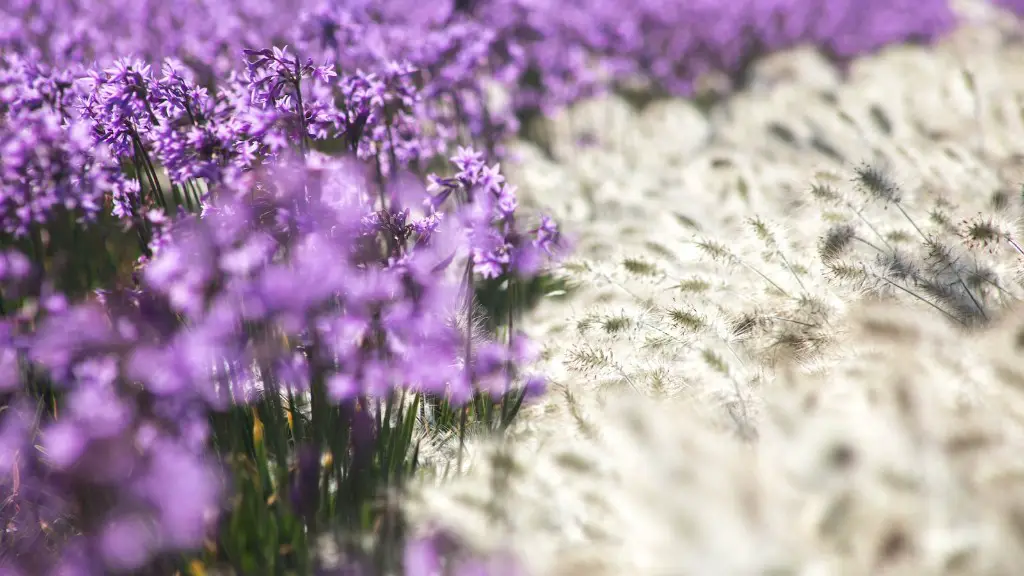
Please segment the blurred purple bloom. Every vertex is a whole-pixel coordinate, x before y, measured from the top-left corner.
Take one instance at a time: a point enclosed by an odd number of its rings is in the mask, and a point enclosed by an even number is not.
[[[83,223],[93,222],[102,210],[104,193],[111,184],[111,174],[106,166],[108,159],[103,148],[95,148],[85,123],[63,120],[58,112],[47,107],[12,115],[6,119],[0,110],[0,154],[4,159],[0,169],[0,232],[24,237],[34,225],[46,225],[66,211]]]
[[[1020,0],[994,0],[995,4],[1004,8],[1019,16],[1024,17],[1024,1]]]
[[[99,537],[99,549],[109,567],[119,571],[136,569],[142,567],[149,559],[155,547],[155,537],[149,524],[139,517],[135,516],[127,516],[108,521]]]

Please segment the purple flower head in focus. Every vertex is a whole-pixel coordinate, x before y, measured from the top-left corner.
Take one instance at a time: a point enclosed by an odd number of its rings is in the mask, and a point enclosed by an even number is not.
[[[103,209],[105,193],[115,179],[110,158],[105,148],[94,145],[89,125],[70,116],[68,109],[72,92],[70,82],[36,67],[23,66],[15,62],[7,71],[11,101],[6,108],[0,103],[0,153],[3,157],[0,170],[0,232],[25,237],[33,226],[44,226],[64,213],[71,213],[81,224],[93,222]],[[0,73],[5,70],[5,60],[0,59]]]

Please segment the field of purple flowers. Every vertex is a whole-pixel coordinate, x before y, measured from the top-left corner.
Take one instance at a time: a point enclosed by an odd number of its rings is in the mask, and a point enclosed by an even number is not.
[[[503,433],[525,403],[545,392],[544,375],[530,372],[536,348],[519,330],[524,310],[541,294],[560,288],[548,269],[572,248],[556,221],[517,201],[515,182],[506,181],[501,165],[517,161],[504,146],[536,119],[604,90],[642,93],[649,98],[743,89],[750,66],[765,54],[808,43],[839,64],[894,43],[930,43],[958,25],[947,0],[449,0],[264,0],[156,2],[148,0],[7,0],[0,11],[0,574],[12,576],[130,574],[405,574],[417,576],[519,574],[513,558],[473,558],[443,534],[411,537],[397,502],[417,472],[421,444],[435,434]],[[316,552],[322,538],[331,538],[341,554],[331,567]],[[1024,2],[997,2],[1024,14]]]

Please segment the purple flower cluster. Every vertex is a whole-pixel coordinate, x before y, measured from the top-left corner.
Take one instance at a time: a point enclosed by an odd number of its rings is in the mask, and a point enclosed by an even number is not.
[[[426,103],[421,70],[406,61],[382,60],[374,71],[357,70],[339,77],[332,62],[315,66],[309,58],[302,62],[285,48],[246,51],[248,66],[244,72],[232,73],[212,91],[197,84],[194,72],[175,58],[165,59],[158,76],[146,61],[123,58],[104,68],[72,68],[56,74],[13,57],[0,63],[3,106],[0,110],[0,142],[8,159],[3,165],[0,222],[8,234],[25,235],[33,224],[46,225],[59,207],[84,222],[94,220],[109,195],[112,214],[141,231],[147,257],[155,247],[149,245],[159,234],[153,227],[160,213],[171,215],[179,208],[196,209],[205,202],[205,190],[290,152],[295,142],[303,153],[315,143],[337,143],[362,159],[374,162],[381,179],[403,169],[426,165],[458,139],[458,114],[445,117],[426,108],[444,109],[443,102]],[[119,167],[133,166],[134,177],[127,176]],[[499,123],[490,124],[487,134],[497,134]],[[435,82],[433,94],[442,94]]]
[[[768,52],[803,44],[815,45],[841,61],[895,42],[932,41],[952,28],[956,22],[948,0],[686,0],[609,0],[550,2],[531,0],[450,1],[427,3],[405,0],[332,2],[325,0],[249,0],[227,3],[192,0],[183,4],[113,0],[18,0],[0,13],[0,48],[56,63],[109,62],[130,53],[154,62],[170,56],[179,58],[208,80],[226,78],[236,67],[235,57],[242,49],[271,43],[292,45],[306,58],[335,64],[338,75],[361,73],[384,75],[387,66],[398,61],[417,70],[424,98],[415,115],[436,124],[443,138],[451,141],[451,130],[468,129],[473,135],[489,132],[504,134],[517,128],[513,112],[548,111],[624,80],[643,76],[672,94],[687,95],[705,74],[741,77],[751,61]],[[511,92],[512,108],[497,109],[487,104],[484,78]],[[1000,0],[1012,9],[1012,0]]]
[[[172,241],[145,270],[145,279],[191,327],[168,347],[136,350],[140,372],[136,377],[147,382],[149,388],[174,391],[191,386],[219,406],[229,401],[229,383],[208,372],[211,360],[218,358],[243,383],[261,379],[250,367],[265,366],[304,376],[292,382],[299,390],[308,390],[310,372],[323,375],[331,398],[339,402],[365,395],[378,397],[397,387],[466,399],[473,392],[475,376],[465,366],[466,335],[450,321],[460,310],[461,277],[446,280],[446,269],[479,248],[458,223],[466,218],[436,211],[416,218],[400,201],[414,191],[388,191],[390,207],[382,210],[374,203],[372,179],[361,165],[310,156],[302,168],[281,168],[260,179],[251,174],[218,194],[241,199],[210,208],[203,219],[179,226]],[[302,344],[303,356],[281,355],[275,344],[282,336]],[[255,190],[259,192],[255,203],[244,199]],[[287,366],[271,366],[274,361],[287,361]]]
[[[137,309],[116,313],[89,303],[72,307],[50,304],[47,316],[30,335],[6,325],[11,345],[5,359],[5,372],[17,381],[45,371],[55,391],[63,397],[58,413],[42,414],[15,390],[7,387],[7,412],[1,421],[0,484],[8,504],[2,512],[6,531],[0,563],[28,575],[72,570],[85,574],[137,569],[162,552],[193,549],[201,545],[221,504],[220,467],[206,454],[207,422],[203,407],[190,396],[163,394],[129,378],[136,347],[158,336],[150,319]]]
[[[0,157],[0,231],[13,236],[26,236],[32,224],[49,222],[63,213],[72,214],[81,221],[93,221],[102,209],[105,194],[111,185],[111,174],[108,169],[109,156],[105,149],[96,147],[87,124],[72,117],[68,112],[73,96],[73,76],[68,72],[54,71],[13,56],[0,57]]]
[[[242,0],[234,2],[220,2],[209,0],[190,0],[184,3],[126,0],[13,0],[0,6],[0,51],[23,54],[36,61],[45,61],[60,65],[98,62],[107,63],[132,54],[150,61],[159,61],[168,56],[176,56],[217,77],[235,67],[237,56],[243,48],[264,45],[287,37],[293,24],[292,17],[309,3],[302,0]]]
[[[532,238],[527,238],[516,228],[515,215],[518,204],[515,186],[508,184],[500,173],[499,164],[486,165],[483,155],[470,149],[460,147],[456,156],[451,159],[459,171],[452,178],[441,178],[431,174],[428,190],[434,194],[428,201],[429,208],[434,209],[454,194],[465,198],[472,208],[466,215],[465,224],[473,244],[472,258],[473,270],[485,278],[495,278],[508,274],[527,277],[534,275],[545,257],[554,255],[553,249],[560,241],[560,237],[550,218],[543,218],[539,227],[532,231]]]
[[[209,415],[276,395],[315,395],[319,386],[332,404],[360,406],[398,391],[430,393],[462,405],[480,390],[499,398],[522,380],[516,368],[533,357],[521,336],[507,346],[462,332],[455,319],[465,308],[465,288],[481,275],[532,274],[560,240],[549,219],[533,233],[516,229],[514,193],[494,166],[484,169],[482,155],[464,149],[448,194],[458,188],[460,203],[428,195],[422,178],[406,171],[428,163],[459,137],[459,113],[441,114],[459,100],[455,86],[477,87],[472,78],[440,67],[424,70],[382,52],[341,77],[330,60],[319,65],[278,47],[245,51],[247,67],[224,75],[213,88],[201,85],[196,67],[167,56],[157,72],[146,59],[119,58],[104,66],[50,68],[12,56],[0,66],[0,134],[4,155],[0,221],[13,239],[45,229],[65,211],[84,226],[106,213],[139,233],[143,257],[135,285],[102,290],[95,301],[66,303],[48,279],[37,282],[58,237],[37,234],[36,270],[17,251],[6,257],[3,331],[0,478],[3,498],[3,563],[29,575],[64,572],[107,573],[140,569],[176,551],[196,549],[210,535],[225,503],[225,465],[209,452]],[[335,142],[354,156],[350,161],[327,157],[313,148]],[[476,256],[480,262],[468,279],[457,270]],[[533,375],[523,384],[535,392],[540,381]],[[479,186],[482,205],[468,198]],[[43,413],[32,406],[41,391]],[[480,139],[484,126],[468,135]]]
[[[871,52],[889,44],[910,41],[930,42],[949,31],[956,24],[952,10],[947,0],[878,2],[806,0],[738,0],[733,2],[717,3],[708,1],[690,2],[675,11],[672,21],[685,22],[694,33],[683,40],[685,53],[694,55],[686,64],[667,63],[662,55],[652,54],[645,56],[655,77],[672,90],[685,92],[700,75],[707,71],[723,72],[732,77],[740,75],[751,62],[763,54],[805,44],[817,47],[841,62],[860,54]],[[663,25],[664,21],[652,13],[644,19]],[[680,38],[666,29],[655,36]],[[671,39],[664,43],[673,46]]]
[[[455,12],[445,3],[428,3],[394,0],[387,2],[368,2],[364,0],[342,3],[324,1],[300,16],[295,45],[304,53],[321,55],[344,71],[358,71],[357,75],[372,73],[385,84],[401,69],[404,82],[415,84],[419,94],[414,105],[405,109],[430,129],[441,143],[466,142],[466,138],[486,142],[490,153],[499,151],[500,140],[519,128],[511,107],[498,108],[488,103],[486,95],[487,82],[509,87],[522,73],[522,61],[508,56],[522,53],[516,41],[488,24]]]
[[[652,81],[658,88],[674,95],[692,95],[696,82],[713,73],[739,82],[751,62],[768,53],[804,44],[818,47],[839,62],[893,43],[912,41],[931,42],[955,26],[955,16],[947,0],[901,1],[872,0],[643,0],[628,2],[605,0],[550,3],[533,0],[497,0],[478,4],[479,17],[498,30],[515,38],[520,51],[517,57],[524,72],[516,91],[517,109],[536,109],[547,112],[610,84],[637,78]]]
[[[319,382],[334,405],[384,397],[396,390],[437,394],[461,405],[479,389],[499,398],[520,378],[515,367],[532,359],[532,348],[519,336],[509,348],[495,341],[471,342],[454,320],[464,308],[459,263],[494,250],[488,225],[504,236],[519,234],[531,251],[557,246],[557,231],[542,225],[537,233],[515,233],[511,218],[515,205],[501,195],[503,179],[496,167],[482,168],[480,155],[466,149],[453,159],[463,180],[495,199],[483,213],[471,198],[456,209],[405,178],[379,190],[369,165],[358,160],[330,159],[315,152],[250,171],[218,186],[202,216],[175,219],[162,248],[144,268],[139,289],[103,292],[100,302],[51,306],[34,331],[2,358],[5,375],[16,371],[19,360],[42,372],[63,396],[59,417],[40,420],[41,452],[32,449],[31,426],[20,426],[3,452],[17,455],[5,470],[4,481],[21,485],[30,469],[32,485],[45,492],[56,517],[72,517],[79,532],[62,544],[60,555],[39,554],[36,538],[20,539],[13,546],[26,573],[44,574],[66,561],[101,572],[137,569],[164,552],[192,548],[201,544],[220,508],[223,489],[220,466],[207,456],[208,429],[206,414],[274,395],[314,394]],[[15,279],[25,276],[26,261],[14,257],[6,267]],[[37,522],[20,511],[8,523],[19,528]],[[40,510],[21,498],[20,487],[10,486],[19,509]],[[506,262],[520,262],[516,245],[502,247]],[[33,419],[28,411],[4,418],[6,424]],[[384,209],[377,204],[378,192],[385,197]]]

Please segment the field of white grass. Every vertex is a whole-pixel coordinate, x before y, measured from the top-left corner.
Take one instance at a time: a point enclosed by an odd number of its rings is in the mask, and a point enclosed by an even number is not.
[[[542,127],[551,155],[534,143],[518,143],[519,164],[509,168],[523,198],[554,213],[576,238],[575,254],[559,270],[576,288],[567,297],[547,299],[524,324],[543,346],[541,368],[553,377],[551,393],[528,409],[505,445],[471,439],[461,476],[421,487],[408,507],[420,522],[444,525],[483,548],[510,547],[538,575],[801,575],[1017,575],[1024,569],[1024,308],[1017,304],[1024,291],[1021,217],[1024,212],[1024,45],[1019,26],[970,3],[975,22],[933,48],[897,47],[855,62],[846,79],[814,53],[797,51],[775,56],[761,65],[750,88],[703,113],[685,101],[656,102],[641,110],[614,96],[581,104]],[[439,463],[458,449],[455,442],[433,448]]]

